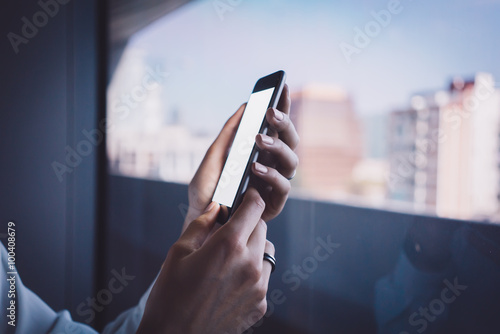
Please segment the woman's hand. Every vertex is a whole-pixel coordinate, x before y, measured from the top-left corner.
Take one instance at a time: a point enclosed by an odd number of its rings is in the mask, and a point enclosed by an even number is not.
[[[298,164],[298,159],[294,151],[298,144],[299,138],[295,128],[289,117],[290,111],[290,98],[288,86],[285,84],[277,109],[269,109],[266,114],[266,118],[270,126],[268,136],[257,135],[256,143],[261,151],[259,162],[252,164],[252,171],[259,181],[256,186],[266,204],[262,217],[263,221],[268,221],[277,216],[282,210],[287,199],[290,188],[289,178],[293,177]],[[216,139],[207,152],[200,166],[190,184],[188,192],[189,200],[189,209],[184,224],[184,231],[190,222],[200,215],[211,200],[225,161],[242,115],[246,105],[244,103],[227,122]]]
[[[266,239],[267,227],[261,217],[265,209],[265,203],[256,190],[249,187],[241,204],[227,223],[211,234],[220,206],[213,201],[204,213],[190,224],[175,244],[170,249],[147,302],[143,318],[137,333],[203,333],[230,334],[243,332],[263,317],[267,309],[266,296],[271,269],[271,265],[263,259],[264,251],[274,256],[274,246]]]

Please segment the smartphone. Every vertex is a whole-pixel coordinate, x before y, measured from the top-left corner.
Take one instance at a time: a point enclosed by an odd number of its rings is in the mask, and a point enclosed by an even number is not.
[[[261,78],[257,81],[249,98],[236,133],[213,196],[212,200],[220,204],[221,208],[218,218],[219,223],[224,224],[231,216],[239,205],[248,186],[251,173],[251,166],[253,162],[257,161],[259,153],[255,142],[255,138],[258,133],[266,134],[268,130],[268,124],[265,117],[267,109],[271,107],[276,108],[283,89],[286,77],[285,72],[281,70]]]

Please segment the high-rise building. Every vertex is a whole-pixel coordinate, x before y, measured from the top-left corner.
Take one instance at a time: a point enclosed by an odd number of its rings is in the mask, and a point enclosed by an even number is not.
[[[301,189],[314,196],[329,199],[341,197],[349,192],[351,185],[353,168],[362,156],[362,145],[360,125],[353,108],[352,101],[344,90],[336,87],[317,85],[308,85],[298,92],[292,94],[292,106],[291,114],[298,131],[301,141],[297,151],[300,161],[300,165],[296,181]]]
[[[387,183],[389,194],[392,199],[413,203],[414,210],[434,210],[436,203],[437,157],[438,153],[439,113],[445,93],[440,91],[435,93],[415,96],[411,98],[411,106],[408,110],[394,112],[390,115],[389,134],[389,157],[390,171]]]
[[[437,215],[460,218],[481,218],[490,216],[498,211],[499,173],[498,161],[500,125],[500,92],[495,89],[493,77],[489,74],[481,73],[472,81],[455,80],[450,87],[449,101],[442,109],[440,116],[440,129],[442,133],[442,139],[439,144],[438,179],[437,204]]]
[[[478,219],[491,216],[497,212],[499,207],[498,201],[500,173],[498,164],[499,159],[500,111],[500,92],[495,89],[492,75],[480,73],[472,80],[454,79],[447,91],[439,91],[429,94],[412,96],[409,110],[391,113],[389,150],[390,162],[390,173],[388,179],[389,198],[393,199],[412,202],[415,208],[434,212],[441,216],[465,219]]]

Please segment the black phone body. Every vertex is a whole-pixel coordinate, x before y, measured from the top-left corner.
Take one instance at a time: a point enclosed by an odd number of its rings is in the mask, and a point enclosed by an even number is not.
[[[285,72],[281,70],[261,78],[256,83],[248,101],[244,111],[230,150],[214,193],[212,200],[218,202],[221,207],[218,222],[224,224],[231,216],[239,205],[248,186],[251,172],[251,166],[253,162],[257,161],[259,153],[255,142],[255,138],[258,133],[266,134],[268,130],[268,124],[265,116],[268,108],[276,108],[283,89],[286,77]]]

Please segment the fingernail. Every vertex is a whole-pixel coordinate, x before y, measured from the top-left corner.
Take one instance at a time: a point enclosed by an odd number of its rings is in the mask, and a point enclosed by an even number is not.
[[[215,200],[214,202],[213,200],[207,207],[204,212],[205,213],[210,211],[213,210],[216,204]]]
[[[268,145],[272,145],[274,143],[274,139],[272,137],[265,135],[261,135],[262,142]]]
[[[261,164],[257,162],[255,164],[255,169],[260,173],[264,174],[268,172],[268,168]]]
[[[279,121],[283,120],[284,116],[282,112],[278,111],[277,109],[273,109],[274,113],[274,117]]]

